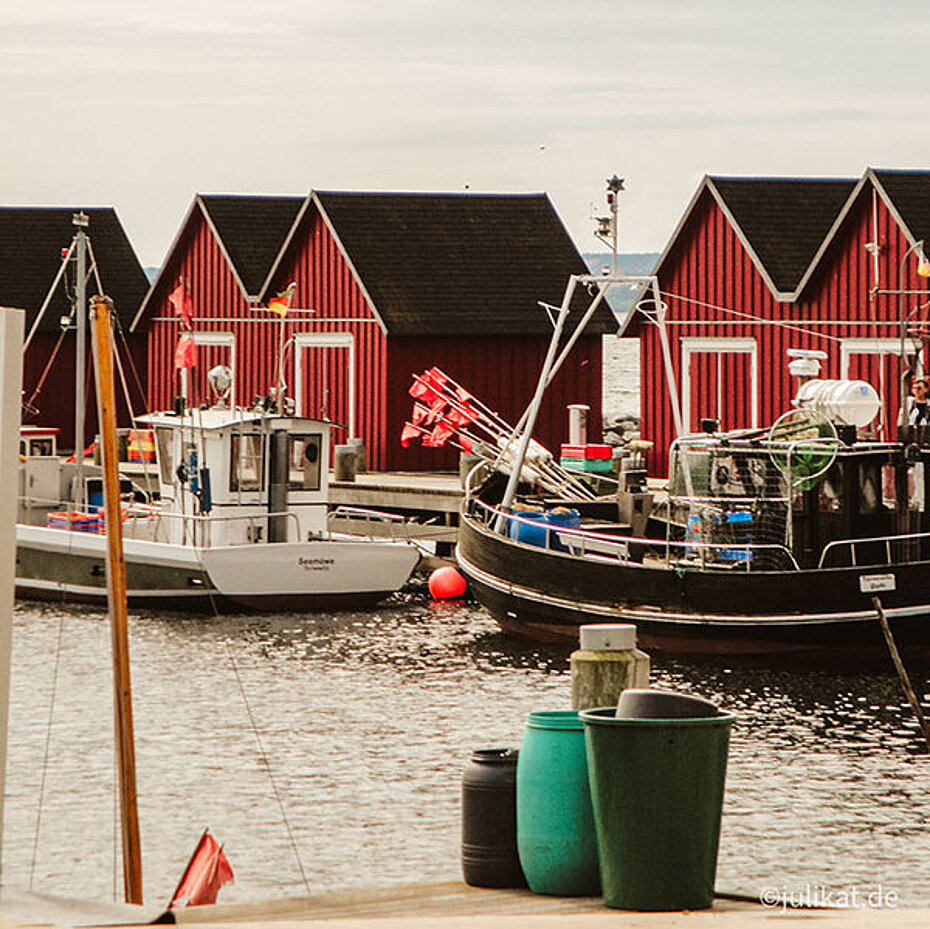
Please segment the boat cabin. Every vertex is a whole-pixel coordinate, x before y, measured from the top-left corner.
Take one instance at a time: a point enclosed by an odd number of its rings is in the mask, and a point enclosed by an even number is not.
[[[741,568],[747,570],[818,568],[888,564],[927,558],[930,527],[926,485],[930,479],[930,434],[924,426],[904,430],[926,434],[907,436],[899,443],[857,441],[853,429],[846,442],[821,438],[790,442],[733,434],[684,437],[673,444],[670,469],[669,520],[695,548],[685,550],[705,568]]]
[[[297,541],[325,533],[329,462],[329,424],[320,420],[216,408],[187,410],[180,414],[160,413],[137,418],[136,423],[153,430],[159,497],[157,515],[165,522],[164,541],[210,545]]]

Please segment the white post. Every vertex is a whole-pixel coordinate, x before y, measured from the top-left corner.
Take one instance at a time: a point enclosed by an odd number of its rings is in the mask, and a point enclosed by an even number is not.
[[[77,272],[76,293],[76,319],[75,410],[75,486],[77,490],[77,499],[72,493],[72,502],[78,511],[83,511],[86,498],[84,484],[85,409],[86,335],[87,306],[86,295],[86,252],[87,236],[80,228],[76,235]]]
[[[15,524],[16,520],[19,460],[18,456],[22,382],[22,348],[26,314],[21,310],[2,308],[0,312],[0,432],[0,488],[5,488],[0,495],[0,836],[2,838],[9,710],[10,669],[13,617],[13,602],[15,578]]]

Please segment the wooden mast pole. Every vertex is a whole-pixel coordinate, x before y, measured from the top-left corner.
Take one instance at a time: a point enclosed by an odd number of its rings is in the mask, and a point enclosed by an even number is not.
[[[142,866],[138,814],[128,635],[125,563],[123,549],[115,399],[110,323],[112,302],[108,297],[95,296],[92,300],[93,341],[100,440],[102,457],[107,547],[107,584],[111,623],[114,681],[114,718],[119,778],[124,888],[124,897],[127,903],[142,904]]]

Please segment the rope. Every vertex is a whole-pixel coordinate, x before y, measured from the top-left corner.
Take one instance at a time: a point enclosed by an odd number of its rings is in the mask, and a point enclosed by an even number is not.
[[[295,857],[300,875],[309,896],[311,890],[310,885],[304,869],[299,851],[286,811],[284,804],[272,771],[270,761],[267,755],[250,705],[245,690],[235,659],[227,642],[225,647],[238,684],[241,696],[258,746],[260,763],[266,770]]]
[[[817,338],[839,342],[843,342],[842,338],[801,326],[748,313],[723,306],[713,304],[693,298],[689,298],[679,294],[663,291],[663,296],[732,315],[750,322],[773,323],[781,327]],[[649,315],[648,311],[643,314]]]
[[[49,760],[54,710],[58,683],[64,622],[64,615],[60,615],[59,620],[57,641],[47,724],[45,746],[41,771],[36,821],[28,884],[28,889],[32,891],[33,885],[42,815]]]
[[[29,412],[33,410],[33,404],[41,391],[53,365],[65,337],[67,330],[62,329],[48,361],[41,375],[37,385],[29,399],[23,405],[24,411]]]
[[[236,679],[240,695],[248,717],[258,748],[260,764],[265,768],[295,858],[300,876],[308,895],[312,892],[304,869],[298,846],[289,821],[285,806],[274,776],[269,758],[265,750],[258,726],[251,708],[236,660],[227,641],[225,645],[226,653]],[[208,593],[215,618],[220,617],[213,591],[208,589]],[[205,570],[201,560],[201,567]]]

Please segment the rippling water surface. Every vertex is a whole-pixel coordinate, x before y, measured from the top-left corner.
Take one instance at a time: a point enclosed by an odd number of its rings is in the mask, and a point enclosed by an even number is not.
[[[472,605],[397,602],[374,612],[196,619],[154,614],[133,615],[131,641],[146,902],[155,904],[170,894],[204,825],[225,844],[237,881],[222,892],[225,902],[332,889],[458,878],[460,775],[471,748],[519,744],[527,712],[569,706],[568,650],[531,645],[502,636],[483,611]],[[907,904],[930,906],[930,765],[891,667],[856,674],[817,670],[773,671],[653,660],[655,684],[706,695],[739,714],[733,735],[717,888],[757,896],[764,888],[848,887],[891,889]],[[19,605],[14,640],[10,749],[3,882],[63,895],[109,900],[114,888],[114,768],[109,629],[101,612]],[[918,692],[929,692],[927,669],[912,669]],[[275,797],[275,788],[285,808],[293,845]],[[42,779],[45,797],[35,843]],[[57,696],[49,713],[57,660]]]

